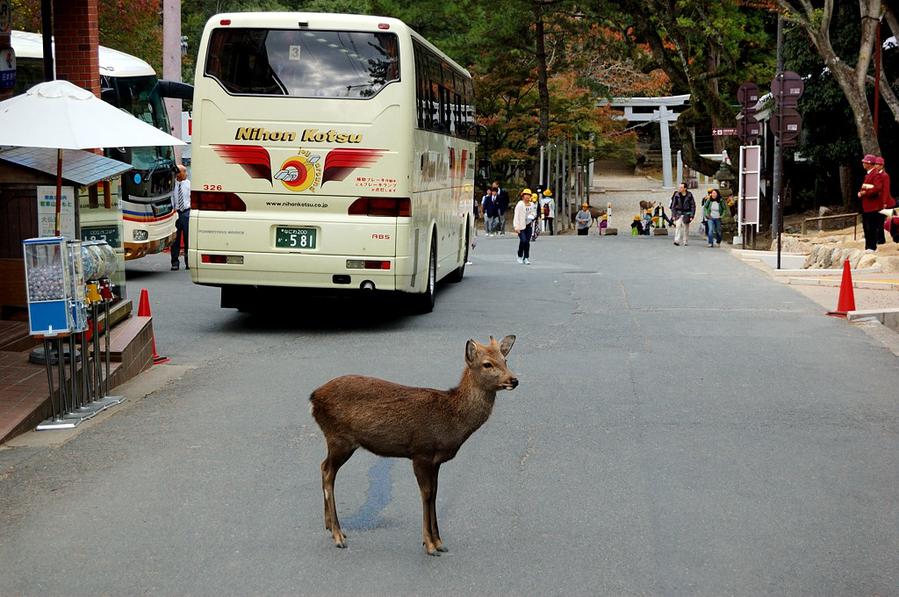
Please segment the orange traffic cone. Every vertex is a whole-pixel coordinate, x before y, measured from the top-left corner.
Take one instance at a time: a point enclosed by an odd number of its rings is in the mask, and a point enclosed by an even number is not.
[[[152,317],[150,307],[148,292],[147,288],[142,288],[139,303],[138,312],[138,316],[143,317]],[[153,363],[154,365],[166,363],[171,360],[167,357],[158,355],[155,343],[155,333],[152,339],[152,351]]]
[[[853,285],[850,268],[849,259],[844,261],[842,278],[837,308],[835,311],[829,311],[827,314],[832,316],[845,317],[849,311],[856,310],[854,295]]]

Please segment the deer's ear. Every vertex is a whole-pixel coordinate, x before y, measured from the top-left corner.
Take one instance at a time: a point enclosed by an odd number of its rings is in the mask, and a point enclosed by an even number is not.
[[[465,355],[466,363],[470,365],[475,361],[477,357],[478,350],[475,340],[469,339],[466,344]]]
[[[510,351],[516,339],[516,335],[506,335],[502,340],[500,344],[500,350],[503,355],[507,355]]]

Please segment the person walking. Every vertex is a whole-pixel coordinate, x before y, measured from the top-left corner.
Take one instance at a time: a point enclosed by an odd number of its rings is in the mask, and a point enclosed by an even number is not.
[[[542,213],[543,219],[544,232],[548,231],[550,235],[554,235],[554,220],[555,206],[553,197],[550,189],[546,189],[543,193],[543,196],[540,207]]]
[[[866,154],[862,159],[862,164],[866,171],[864,180],[858,193],[862,206],[862,217],[865,242],[865,253],[873,253],[877,250],[878,228],[882,228],[883,224],[880,212],[883,208],[883,199],[882,194],[883,178],[876,168],[876,157],[871,154]]]
[[[885,161],[883,157],[877,156],[875,159],[875,165],[882,181],[882,192],[881,196],[883,201],[883,210],[892,210],[896,205],[896,201],[891,194],[891,182],[889,174],[885,170]],[[882,222],[881,226],[878,230],[878,244],[885,244],[885,232],[888,227],[886,224],[886,217],[885,213],[881,213],[882,218]]]
[[[714,188],[709,191],[708,196],[704,202],[703,211],[703,217],[705,221],[708,244],[709,248],[720,246],[721,238],[721,227],[722,219],[725,209],[725,205],[718,189]]]
[[[675,235],[674,244],[680,246],[688,246],[689,226],[695,214],[696,207],[694,198],[691,192],[687,190],[685,184],[681,183],[677,191],[673,194],[669,207],[671,211],[675,226]]]
[[[190,181],[187,177],[187,168],[179,163],[177,170],[175,187],[173,191],[172,200],[173,207],[176,212],[176,232],[174,240],[170,246],[171,264],[171,270],[176,272],[179,268],[179,259],[183,240],[185,269],[190,269],[187,257],[187,250],[189,239],[189,221],[191,204],[190,199]]]
[[[577,213],[575,219],[576,227],[578,235],[587,235],[589,231],[592,220],[592,215],[589,209],[589,204],[585,202],[581,204],[581,208]]]
[[[498,199],[496,191],[491,188],[485,196],[484,201],[484,209],[487,232],[487,236],[495,235],[499,235],[500,229],[500,211]]]
[[[529,258],[529,254],[533,220],[528,220],[528,213],[531,208],[531,202],[532,194],[530,188],[524,188],[520,194],[520,200],[515,206],[513,216],[513,227],[519,238],[518,254],[518,263],[525,264],[530,264]]]
[[[499,235],[505,235],[505,215],[509,207],[509,196],[507,191],[499,185],[498,181],[493,181],[491,187],[495,192],[498,201],[499,209],[499,218],[500,226]]]

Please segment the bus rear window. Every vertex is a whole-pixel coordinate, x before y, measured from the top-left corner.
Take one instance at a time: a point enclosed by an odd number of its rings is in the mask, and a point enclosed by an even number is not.
[[[213,30],[208,47],[205,74],[216,79],[227,91],[233,94],[336,98],[371,98],[390,82],[399,80],[398,40],[394,33],[299,30],[275,30],[252,28],[230,28]]]

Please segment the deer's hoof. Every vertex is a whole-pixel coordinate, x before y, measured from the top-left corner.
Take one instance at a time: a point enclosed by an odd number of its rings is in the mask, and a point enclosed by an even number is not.
[[[439,552],[436,548],[427,552],[429,556],[439,556],[441,555],[440,550]]]
[[[342,549],[345,549],[347,546],[345,540],[335,540],[335,547]]]
[[[436,550],[439,552],[444,553],[448,552],[448,548],[443,544],[441,544],[436,546]]]

